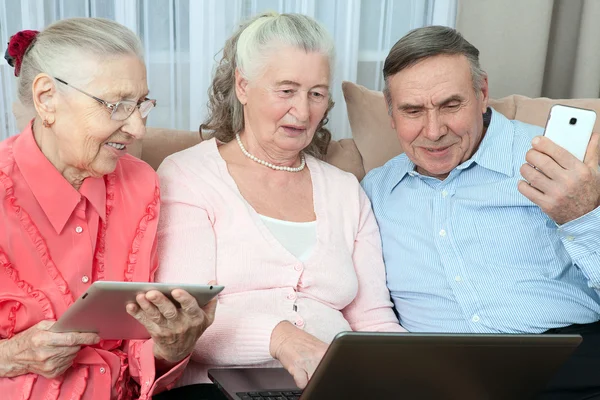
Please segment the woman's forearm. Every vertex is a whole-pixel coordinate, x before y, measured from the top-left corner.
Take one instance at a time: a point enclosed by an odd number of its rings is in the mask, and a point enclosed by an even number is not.
[[[27,369],[23,366],[15,363],[13,355],[17,344],[13,339],[4,339],[0,341],[0,378],[10,378],[14,377],[28,373]]]

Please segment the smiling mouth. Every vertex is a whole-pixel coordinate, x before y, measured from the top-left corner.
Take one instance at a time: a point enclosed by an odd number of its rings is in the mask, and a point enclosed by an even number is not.
[[[126,145],[119,143],[111,142],[106,143],[107,146],[110,146],[118,150],[124,150],[126,147]]]
[[[432,152],[442,152],[448,149],[448,147],[443,147],[445,148],[426,148],[427,151]]]

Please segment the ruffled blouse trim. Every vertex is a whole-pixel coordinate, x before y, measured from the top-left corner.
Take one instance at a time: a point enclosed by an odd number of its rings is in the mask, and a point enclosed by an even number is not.
[[[21,392],[22,395],[21,400],[26,400],[30,399],[34,384],[37,381],[38,375],[33,374],[29,374],[25,376],[23,380],[24,380]]]
[[[51,258],[46,243],[34,222],[26,211],[17,204],[17,200],[14,194],[13,184],[10,178],[4,173],[0,171],[0,183],[2,183],[5,189],[5,197],[8,202],[19,219],[23,228],[29,236],[37,252],[49,275],[59,290],[67,306],[73,304],[73,296],[65,280]]]
[[[60,375],[62,376],[55,378],[51,380],[46,390],[46,392],[44,396],[44,400],[57,400],[60,395],[61,386],[62,386],[64,379],[64,375]]]
[[[87,387],[87,383],[89,376],[89,367],[81,365],[78,368],[78,375],[75,382],[72,393],[70,398],[74,400],[78,400],[82,398],[85,391]]]
[[[22,304],[20,302],[16,302],[16,303],[11,309],[8,316],[7,338],[11,339],[14,335],[14,333],[16,326],[16,315]]]
[[[131,399],[139,397],[139,387],[135,381],[130,379],[128,356],[126,353],[120,350],[112,352],[120,358],[120,366],[119,375],[116,382],[117,394],[117,399]]]
[[[42,309],[43,314],[46,319],[55,319],[55,314],[49,300],[43,292],[33,288],[30,284],[25,281],[20,279],[18,271],[13,267],[4,251],[0,247],[0,265],[17,286],[24,292],[35,299]]]
[[[149,223],[157,217],[157,210],[160,200],[160,190],[158,186],[155,186],[154,197],[153,201],[147,205],[145,214],[142,218],[138,226],[127,261],[127,268],[125,272],[125,281],[131,281],[133,280],[135,265],[137,262],[139,250]]]
[[[114,200],[115,196],[114,192],[114,188],[116,180],[116,175],[113,173],[105,176],[106,194],[106,211],[105,222],[100,221],[101,225],[98,231],[98,236],[94,260],[95,265],[93,270],[95,275],[92,281],[100,280],[104,280],[105,275],[104,252],[105,254],[106,235],[109,218],[109,216],[113,208]]]

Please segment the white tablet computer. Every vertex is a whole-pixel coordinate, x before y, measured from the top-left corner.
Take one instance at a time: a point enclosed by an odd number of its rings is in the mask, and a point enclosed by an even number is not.
[[[157,290],[173,301],[171,291],[175,289],[185,290],[195,298],[200,306],[204,306],[224,288],[224,286],[210,285],[130,282],[110,281],[95,281],[89,289],[74,302],[51,328],[52,332],[96,332],[103,339],[146,339],[150,337],[145,327],[126,312],[126,304],[134,302],[137,294],[146,292],[150,290]],[[179,306],[178,302],[174,301],[175,305]]]

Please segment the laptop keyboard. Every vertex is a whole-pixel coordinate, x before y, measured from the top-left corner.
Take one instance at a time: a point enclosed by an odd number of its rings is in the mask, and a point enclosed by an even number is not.
[[[302,391],[298,390],[277,390],[273,391],[249,392],[242,392],[236,393],[239,398],[243,400],[299,400],[302,393]]]

